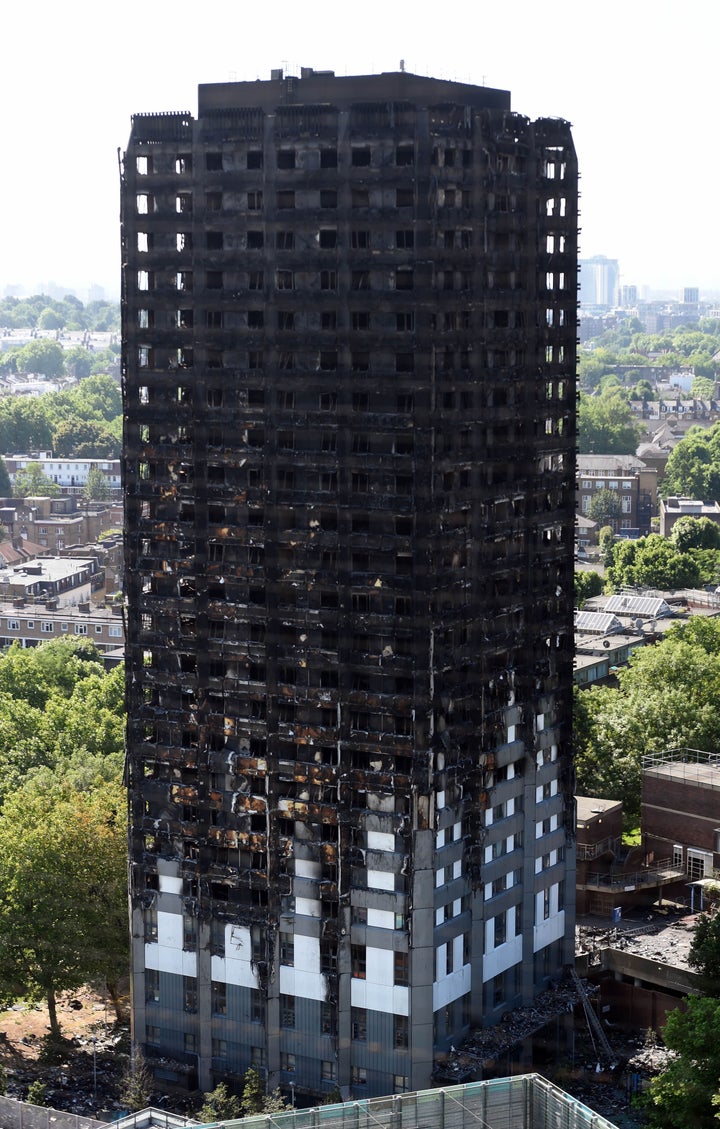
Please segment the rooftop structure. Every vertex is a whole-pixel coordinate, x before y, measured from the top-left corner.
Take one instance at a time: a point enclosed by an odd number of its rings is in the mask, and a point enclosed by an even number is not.
[[[181,1086],[237,1085],[250,1064],[267,1073],[268,1084],[315,1098],[336,1088],[357,1098],[419,1089],[473,1025],[491,1024],[535,995],[573,959],[573,825],[571,727],[577,173],[569,125],[511,113],[508,93],[402,73],[344,78],[304,70],[302,76],[200,87],[199,114],[136,115],[122,164],[127,625],[127,684],[133,923],[134,1039]]]
[[[700,500],[683,497],[671,496],[660,500],[660,532],[662,536],[669,536],[676,522],[682,517],[707,518],[720,526],[720,500]]]
[[[19,602],[51,602],[54,607],[74,606],[90,600],[94,577],[96,586],[100,586],[102,578],[96,558],[77,559],[53,557],[44,557],[14,565],[0,572],[0,598],[11,598]]]

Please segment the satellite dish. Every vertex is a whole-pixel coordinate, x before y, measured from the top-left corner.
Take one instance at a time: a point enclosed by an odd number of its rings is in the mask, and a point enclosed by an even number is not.
[[[603,647],[605,648],[609,648],[610,646],[610,641],[606,639],[604,640],[603,641]]]
[[[642,630],[643,626],[643,621],[640,617],[633,622],[637,630]]]

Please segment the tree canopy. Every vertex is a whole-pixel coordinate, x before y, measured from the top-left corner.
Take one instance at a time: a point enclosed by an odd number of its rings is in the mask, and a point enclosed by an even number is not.
[[[575,692],[575,741],[578,790],[582,794],[623,800],[625,810],[629,816],[639,816],[642,756],[679,747],[699,748],[711,752],[720,752],[720,717],[716,706],[720,690],[720,620],[696,616],[671,628],[664,639],[654,646],[635,650],[628,666],[617,671],[617,687],[603,686]]]
[[[605,487],[594,493],[590,501],[588,512],[588,517],[602,526],[610,524],[620,519],[622,506],[618,492]]]
[[[612,547],[612,561],[606,573],[609,582],[614,590],[629,586],[639,586],[668,589],[695,587],[701,583],[701,570],[698,562],[691,553],[680,551],[675,544],[657,534],[651,534],[646,537],[635,540],[616,540]]]
[[[110,486],[107,478],[103,472],[99,467],[91,467],[88,473],[86,483],[83,489],[83,497],[85,501],[106,501],[110,496]]]
[[[678,519],[671,530],[670,539],[679,552],[687,552],[693,549],[720,549],[720,526],[708,517],[697,518],[687,515]]]
[[[627,402],[618,391],[610,391],[605,395],[592,396],[581,393],[578,414],[578,445],[581,453],[614,454],[626,454],[635,452],[639,439],[639,428],[635,423]]]
[[[123,754],[123,675],[121,667],[107,674],[92,643],[61,638],[28,650],[14,644],[0,660],[0,999],[46,997],[53,1033],[57,1034],[56,995],[102,975],[111,991],[127,969],[125,801],[121,781]]]
[[[704,913],[698,916],[688,957],[688,963],[700,977],[704,994],[720,998],[720,915],[716,912],[712,915]]]
[[[692,369],[696,377],[714,381],[719,367],[712,358],[720,348],[720,322],[716,319],[701,319],[696,324],[682,325],[660,334],[647,334],[638,319],[631,319],[594,339],[590,347],[580,351],[578,370],[581,389],[595,389],[607,376],[614,376],[622,383],[638,380],[638,370],[644,371],[641,379],[646,380],[645,372],[656,369],[658,378],[664,378],[668,372],[679,368]],[[692,395],[706,396],[709,385],[703,384]],[[648,399],[652,397],[642,395],[636,398]]]
[[[706,500],[720,499],[720,422],[708,429],[693,427],[672,451],[668,459],[665,476],[662,485],[663,496],[677,495]]]
[[[44,997],[48,1003],[51,1034],[59,1034],[55,997],[59,991],[76,989],[97,975],[115,981],[127,962],[125,802],[119,782],[82,792],[63,782],[51,788],[32,780],[4,800],[0,830],[0,988],[6,999]]]
[[[641,1102],[652,1129],[718,1129],[717,1109],[720,1104],[720,1057],[717,1052],[720,1041],[720,999],[694,996],[686,999],[683,1010],[677,1009],[669,1013],[662,1037],[667,1047],[676,1052],[677,1056],[662,1073],[652,1080],[643,1095]]]
[[[581,608],[587,599],[600,594],[603,589],[603,581],[601,576],[597,572],[590,570],[576,570],[574,574],[574,586],[575,604],[577,608]]]
[[[118,303],[96,301],[85,304],[74,296],[68,295],[59,300],[40,293],[27,298],[7,297],[0,300],[0,327],[23,329],[64,329],[70,331],[86,330],[99,332],[108,331],[120,332],[120,313]]]
[[[122,435],[122,396],[117,382],[107,374],[94,374],[83,379],[71,390],[48,394],[34,398],[8,396],[0,399],[0,452],[19,453],[42,449],[51,449],[60,457],[97,458],[116,458],[120,455]]]
[[[52,497],[58,496],[61,492],[60,486],[49,478],[44,472],[40,463],[35,461],[30,461],[25,468],[16,471],[13,489],[14,496],[22,498],[47,496]]]

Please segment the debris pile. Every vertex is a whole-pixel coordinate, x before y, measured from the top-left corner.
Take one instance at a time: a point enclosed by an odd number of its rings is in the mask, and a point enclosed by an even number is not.
[[[576,951],[578,955],[589,954],[591,966],[595,954],[598,961],[601,950],[608,948],[626,951],[689,971],[688,957],[697,919],[697,915],[687,915],[671,921],[646,914],[642,920],[627,919],[622,923],[615,926],[584,924],[578,925],[576,935]]]
[[[516,1009],[506,1014],[497,1026],[474,1030],[460,1051],[452,1051],[445,1064],[444,1076],[457,1077],[468,1075],[483,1064],[496,1059],[509,1049],[529,1037],[562,1014],[572,1012],[581,999],[572,981],[566,980],[539,994],[534,1000],[532,1006]],[[587,992],[591,994],[597,991],[596,987],[583,982]]]

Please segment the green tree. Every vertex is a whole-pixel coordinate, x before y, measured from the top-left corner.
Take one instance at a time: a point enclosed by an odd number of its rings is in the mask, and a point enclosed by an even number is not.
[[[50,330],[55,330],[62,329],[65,323],[65,318],[55,309],[48,306],[40,313],[37,322],[37,327],[41,329]]]
[[[265,1098],[265,1087],[263,1079],[256,1067],[250,1067],[245,1074],[242,1098],[242,1107],[244,1116],[249,1116],[262,1112]]]
[[[589,570],[576,570],[574,574],[574,587],[575,603],[577,608],[582,608],[586,600],[601,593],[603,589],[603,581],[601,576],[597,572]]]
[[[12,486],[6,464],[4,459],[0,455],[0,497],[7,498],[12,497]]]
[[[46,1084],[41,1079],[35,1079],[29,1086],[27,1091],[26,1100],[28,1103],[36,1106],[47,1106]]]
[[[61,421],[56,425],[53,435],[52,448],[55,455],[61,457],[114,459],[119,457],[121,444],[106,422],[93,419],[83,419],[76,416]]]
[[[83,498],[86,502],[95,501],[106,501],[110,496],[110,487],[106,476],[99,467],[91,467],[88,473],[86,483],[83,489]]]
[[[601,359],[595,357],[592,353],[582,352],[578,359],[578,376],[580,385],[583,390],[590,390],[598,386],[603,378],[610,370],[608,364]]]
[[[667,1069],[651,1081],[641,1100],[651,1129],[717,1129],[718,1120],[716,1110],[720,1100],[720,1057],[717,1049],[720,1044],[720,999],[694,996],[686,999],[684,1010],[677,1009],[670,1013],[662,1034],[666,1046],[677,1053],[677,1058],[671,1062]]]
[[[612,526],[607,525],[601,528],[598,535],[599,541],[599,549],[603,565],[608,566],[612,561],[612,554],[616,539]]]
[[[123,672],[121,666],[106,673],[93,646],[86,644],[78,647],[73,639],[59,639],[30,649],[23,649],[16,643],[0,660],[0,805],[8,794],[19,789],[28,777],[41,775],[50,788],[56,779],[65,778],[78,790],[90,789],[100,779],[116,784],[121,778],[123,759]]]
[[[720,498],[720,424],[716,424],[708,430],[693,426],[672,451],[668,459],[662,490],[664,496],[677,495],[698,499],[709,499]]]
[[[106,786],[81,793],[62,783],[50,790],[31,781],[4,801],[0,832],[0,987],[7,1001],[21,995],[29,999],[46,998],[51,1035],[58,1038],[60,1032],[56,1004],[57,992],[76,989],[96,976],[116,975],[119,946],[127,969],[125,827],[123,790]]]
[[[225,1083],[220,1083],[215,1089],[203,1095],[204,1101],[196,1116],[199,1123],[212,1124],[222,1121],[228,1121],[240,1119],[243,1115],[243,1109],[241,1101],[237,1096],[231,1093]]]
[[[649,401],[657,400],[657,395],[651,383],[645,378],[641,378],[636,383],[630,395],[631,400]]]
[[[697,920],[687,962],[701,977],[703,993],[708,996],[720,997],[720,913],[700,914]]]
[[[688,516],[683,516],[674,524],[669,539],[679,552],[686,552],[692,549],[720,549],[720,526],[707,517],[699,518]]]
[[[16,473],[13,491],[14,496],[22,498],[46,496],[53,497],[59,496],[61,492],[60,487],[45,475],[39,462],[32,461]]]
[[[269,1114],[287,1112],[291,1107],[283,1096],[279,1088],[275,1088],[273,1091],[267,1094],[263,1102],[263,1112]]]
[[[714,396],[715,382],[711,377],[696,375],[691,386],[691,394],[694,398],[711,400]]]
[[[634,422],[631,410],[625,399],[616,390],[605,396],[589,396],[581,393],[578,415],[578,444],[581,453],[616,454],[634,453],[639,440],[639,428]]]
[[[64,357],[65,371],[68,375],[73,376],[77,379],[86,378],[90,376],[93,358],[93,354],[86,349],[78,346],[65,350]]]
[[[578,788],[581,794],[623,799],[626,813],[632,817],[639,815],[642,756],[679,747],[699,748],[720,753],[720,720],[716,706],[720,690],[720,621],[703,617],[694,617],[685,623],[672,627],[662,642],[635,651],[628,666],[617,671],[617,687],[595,687],[575,694],[574,731]]]
[[[680,552],[672,542],[655,534],[636,540],[619,540],[613,545],[611,562],[606,573],[610,585],[616,590],[623,587],[638,586],[673,590],[686,587],[696,587],[700,582],[700,570],[697,562],[691,554]]]
[[[119,1097],[120,1101],[132,1112],[139,1112],[149,1106],[153,1087],[153,1077],[146,1060],[139,1047],[134,1046],[129,1060],[121,1078]]]
[[[47,378],[58,377],[62,375],[64,366],[64,356],[62,347],[56,342],[43,338],[33,340],[20,349],[17,357],[18,371],[26,373],[38,373]]]
[[[604,487],[592,495],[588,510],[588,517],[602,526],[611,525],[620,519],[622,509],[621,500],[618,492]]]

